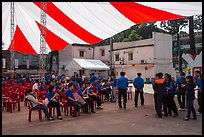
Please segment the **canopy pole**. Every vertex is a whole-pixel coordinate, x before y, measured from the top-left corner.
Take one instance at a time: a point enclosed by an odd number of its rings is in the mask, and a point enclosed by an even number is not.
[[[41,29],[40,40],[40,62],[39,67],[40,71],[39,69],[40,77],[40,82],[41,80],[42,82],[45,75],[46,56],[46,44],[45,40],[46,34],[46,16],[47,6],[47,2],[41,2],[41,16],[40,20],[41,18],[40,22],[41,24],[40,31]]]
[[[113,37],[110,37],[110,74],[114,73],[113,72],[112,69],[113,71]]]
[[[15,73],[14,70],[14,39],[13,41],[14,33],[14,22],[15,24],[14,19],[14,2],[12,2],[10,3],[10,7],[11,21],[10,19],[11,23],[10,26],[11,24],[11,35],[10,33],[11,39],[11,44],[10,57],[10,62],[11,60],[10,64],[11,76],[13,79],[15,75],[13,74]]]

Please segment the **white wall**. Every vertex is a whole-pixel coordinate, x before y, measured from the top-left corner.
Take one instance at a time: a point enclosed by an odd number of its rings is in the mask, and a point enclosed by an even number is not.
[[[158,33],[153,33],[154,45],[154,59],[155,69],[155,73],[160,72],[164,73],[168,73],[175,77],[176,75],[176,73],[173,67],[172,56],[172,36],[168,34]]]

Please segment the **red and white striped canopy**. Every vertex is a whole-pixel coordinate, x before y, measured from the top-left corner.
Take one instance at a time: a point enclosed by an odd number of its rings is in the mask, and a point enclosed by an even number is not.
[[[182,18],[194,15],[198,15],[202,13],[202,2],[47,2],[47,12],[46,35],[46,49],[47,53],[56,50],[60,50],[64,48],[70,44],[76,43],[83,44],[92,44],[97,43],[107,38],[111,37],[120,32],[129,28],[135,24],[154,21],[161,21]],[[14,46],[14,50],[20,52],[32,54],[40,54],[40,12],[41,2],[15,2],[15,12],[14,19],[15,23]],[[3,50],[11,50],[10,45],[11,41],[10,36],[11,31],[10,28],[10,2],[2,2],[2,40]]]

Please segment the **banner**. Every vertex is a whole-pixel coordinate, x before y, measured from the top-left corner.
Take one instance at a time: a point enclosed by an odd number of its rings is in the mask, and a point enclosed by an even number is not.
[[[18,68],[19,62],[19,60],[17,59],[15,59],[15,68]]]
[[[2,58],[2,68],[6,68],[6,59],[4,58]]]
[[[29,60],[27,59],[26,61],[27,69],[29,69]]]

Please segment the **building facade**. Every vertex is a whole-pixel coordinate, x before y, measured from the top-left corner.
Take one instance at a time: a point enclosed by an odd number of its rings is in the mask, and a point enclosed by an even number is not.
[[[131,42],[127,42],[113,43],[112,65],[117,78],[121,71],[125,71],[127,77],[131,80],[133,80],[138,72],[142,73],[142,76],[145,80],[145,82],[151,82],[154,78],[157,72],[169,73],[173,76],[176,76],[174,67],[173,69],[172,56],[172,36],[168,34],[159,33],[153,32],[152,38],[136,41]],[[70,75],[74,72],[66,72],[64,68],[65,68],[68,63],[74,58],[95,59],[99,59],[104,63],[109,66],[111,65],[110,57],[110,45],[99,46],[92,48],[88,46],[73,46],[69,45],[63,50],[59,51],[59,73],[61,74]],[[95,71],[96,75],[98,73],[105,75],[103,71],[99,72]],[[87,73],[84,75],[88,75]]]

